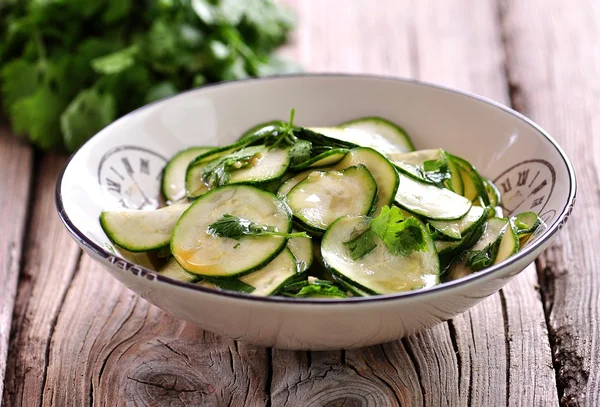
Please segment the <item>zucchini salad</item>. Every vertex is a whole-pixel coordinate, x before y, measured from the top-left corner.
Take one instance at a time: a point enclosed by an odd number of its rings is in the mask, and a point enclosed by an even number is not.
[[[526,212],[506,218],[503,213],[499,189],[466,160],[441,149],[415,150],[406,132],[397,125],[379,117],[362,118],[332,127],[301,127],[294,125],[293,109],[289,121],[276,121],[258,125],[244,133],[236,143],[221,147],[191,147],[174,155],[163,170],[162,191],[167,204],[157,210],[123,210],[102,212],[100,224],[112,243],[130,252],[145,252],[161,262],[157,273],[169,278],[219,290],[228,290],[263,296],[339,298],[388,294],[429,287],[483,270],[516,254],[542,223],[534,212]]]

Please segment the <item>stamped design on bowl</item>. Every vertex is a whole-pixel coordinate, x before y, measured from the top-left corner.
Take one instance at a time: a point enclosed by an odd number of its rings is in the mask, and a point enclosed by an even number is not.
[[[117,267],[125,271],[128,271],[137,276],[145,277],[149,280],[155,280],[155,275],[132,263],[116,256],[108,256],[106,260]]]
[[[532,211],[543,215],[540,215],[547,224],[551,222],[557,214],[554,209],[543,212],[553,192],[556,181],[556,173],[554,167],[547,161],[540,159],[533,159],[524,161],[513,166],[506,170],[493,181],[498,187],[502,195],[502,206],[510,216],[514,213],[526,211]]]
[[[124,145],[112,149],[106,152],[100,161],[98,169],[98,181],[105,194],[118,202],[122,207],[130,209],[156,209],[160,204],[159,196],[161,178],[163,169],[167,161],[165,157],[149,149],[136,146]]]

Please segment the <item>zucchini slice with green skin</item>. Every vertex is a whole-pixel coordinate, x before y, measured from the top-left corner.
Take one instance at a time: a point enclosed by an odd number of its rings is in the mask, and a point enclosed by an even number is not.
[[[192,147],[179,152],[168,162],[163,171],[162,184],[162,193],[168,201],[174,202],[184,198],[186,194],[186,190],[185,183],[187,168],[191,161],[200,155],[212,149],[211,147]]]
[[[455,240],[460,240],[464,235],[468,234],[469,230],[483,218],[485,220],[486,212],[482,207],[473,205],[467,214],[462,219],[455,221],[446,221],[432,220],[428,222],[434,229],[447,238]]]
[[[375,180],[377,187],[377,199],[376,204],[378,211],[382,207],[393,203],[399,183],[399,178],[396,170],[389,160],[379,153],[371,148],[365,147],[359,147],[349,151],[342,161],[335,165],[333,169],[340,170],[361,164],[367,168]]]
[[[282,252],[264,267],[247,275],[240,277],[240,281],[255,288],[250,294],[258,296],[268,296],[274,294],[281,287],[297,276],[296,260],[289,249],[284,249]]]
[[[329,166],[334,164],[342,160],[349,150],[344,148],[334,148],[324,152],[289,169],[294,171],[308,168],[323,167]]]
[[[281,198],[285,197],[289,192],[292,188],[305,179],[313,172],[318,171],[325,171],[328,169],[319,169],[321,170],[313,169],[308,170],[304,171],[297,174],[285,181],[280,187],[277,192],[277,196]]]
[[[285,197],[286,202],[298,220],[312,230],[319,231],[325,231],[338,217],[346,215],[367,215],[370,211],[376,196],[377,185],[373,177],[366,167],[362,165],[358,165],[339,171],[314,171],[305,179],[293,187]]]
[[[247,147],[239,151],[240,156],[247,155],[254,155],[257,160],[256,164],[231,172],[231,179],[228,184],[245,183],[253,184],[251,183],[261,184],[276,180],[283,177],[290,164],[290,159],[288,153],[288,149],[282,149],[278,148],[270,149],[264,146],[256,146],[252,147]]]
[[[155,210],[128,210],[106,211],[102,212],[100,216],[100,224],[106,234],[113,243],[131,252],[142,252],[161,248],[169,245],[172,232],[179,218],[190,205],[188,202],[180,202]]]
[[[529,234],[533,233],[542,222],[536,213],[528,211],[529,212],[522,212],[511,218],[513,221],[516,227],[517,234],[521,235],[524,234]]]
[[[311,238],[303,237],[293,237],[288,240],[287,244],[287,248],[290,250],[294,257],[297,265],[297,272],[301,273],[303,272],[312,266],[314,260],[314,256],[312,240]]]
[[[540,227],[543,227],[544,225],[543,221],[533,212],[524,212],[510,218],[510,220],[514,227],[519,239],[519,246],[523,247],[531,237],[534,232]]]
[[[479,197],[482,199],[483,206],[489,206],[490,204],[488,193],[484,185],[482,178],[474,166],[464,159],[450,154],[451,159],[459,166],[464,188],[463,195],[464,196],[472,201]]]
[[[481,237],[469,250],[477,251],[485,249],[488,245],[497,244],[498,248],[491,253],[493,264],[496,264],[504,238],[505,233],[511,228],[507,219],[497,218],[495,217],[487,220],[484,226],[484,231]],[[473,271],[466,263],[466,253],[464,253],[453,260],[444,276],[444,281],[449,281],[464,277],[473,273]],[[502,255],[505,256],[507,252],[513,253],[510,247],[511,239],[507,239]],[[513,231],[509,230],[507,235],[513,235]]]
[[[372,137],[379,139],[380,138],[384,139],[386,143],[380,142],[378,146],[374,146],[385,155],[387,144],[392,145],[395,152],[409,152],[415,150],[414,145],[404,129],[388,120],[378,117],[365,117],[342,123],[338,127],[349,129],[356,129],[364,131],[372,135]]]
[[[484,188],[485,188],[488,198],[489,202],[489,206],[495,207],[500,205],[501,197],[500,191],[498,189],[491,180],[487,179],[483,179]]]
[[[325,265],[334,273],[362,291],[373,294],[387,294],[433,286],[439,283],[439,262],[433,241],[423,225],[421,226],[427,239],[427,250],[414,252],[405,257],[392,255],[386,246],[375,234],[376,247],[370,252],[358,260],[353,260],[348,249],[344,244],[369,227],[370,218],[362,216],[354,217],[345,216],[338,219],[330,226],[323,237],[321,244],[321,251]]]
[[[210,190],[211,186],[206,184],[201,173],[208,170],[213,166],[217,167],[222,158],[241,159],[251,157],[249,166],[239,168],[230,172],[230,178],[227,184],[235,184],[239,183],[252,184],[259,184],[268,183],[283,177],[290,164],[290,160],[287,149],[270,149],[263,145],[242,148],[234,153],[225,155],[207,163],[193,167],[188,167],[188,171],[186,175],[186,188],[188,191],[188,197],[198,197]]]
[[[496,257],[493,264],[497,264],[509,258],[514,254],[518,252],[519,248],[519,239],[516,231],[512,222],[507,220],[507,225],[504,229],[502,236],[496,255]]]
[[[188,272],[183,269],[177,262],[174,258],[171,258],[166,265],[161,268],[158,272],[161,275],[179,281],[193,283],[198,281],[201,279],[196,275]]]
[[[232,154],[258,139],[261,137],[254,135],[227,146],[219,147],[214,148],[198,156],[192,161],[189,164],[186,170],[185,179],[186,194],[188,198],[197,198],[210,190],[202,178],[202,173],[206,165],[213,161],[228,155]]]
[[[419,150],[406,153],[398,153],[390,154],[389,158],[393,165],[406,174],[423,182],[433,183],[421,176],[424,162],[427,161],[445,159],[445,152],[441,149],[427,149],[425,150]]]
[[[465,233],[463,238],[459,241],[440,241],[438,240],[434,241],[440,262],[440,267],[442,271],[445,271],[455,258],[458,257],[477,243],[481,239],[486,228],[486,222],[488,219],[487,213],[493,212],[488,208],[484,208],[485,213],[470,229],[468,233]]]
[[[262,268],[284,249],[287,241],[284,237],[270,235],[262,236],[243,236],[238,240],[212,235],[207,230],[209,226],[227,214],[260,224],[270,226],[281,232],[289,232],[291,228],[291,214],[285,204],[273,194],[248,185],[228,185],[215,189],[197,199],[181,217],[174,228],[171,240],[171,250],[176,260],[186,271],[209,278],[222,278],[243,275]]]
[[[272,121],[266,122],[253,126],[244,132],[240,138],[237,140],[244,140],[255,135],[261,130],[278,126],[280,126],[284,123],[280,120],[274,120]]]
[[[381,135],[375,134],[356,128],[326,127],[311,127],[310,130],[323,135],[329,138],[339,140],[348,143],[353,147],[367,147],[372,148],[387,157],[388,155],[407,152],[406,150],[391,143]]]
[[[437,187],[433,185],[417,181],[410,177],[402,173],[398,173],[399,177],[399,186],[395,198],[395,204],[412,213],[423,216],[426,218],[436,220],[455,220],[460,219],[467,214],[471,208],[472,204],[470,200],[449,190]]]
[[[446,154],[448,164],[451,175],[450,179],[445,181],[444,184],[445,187],[462,196],[464,192],[464,184],[462,178],[461,171],[460,173],[460,168],[450,156]]]

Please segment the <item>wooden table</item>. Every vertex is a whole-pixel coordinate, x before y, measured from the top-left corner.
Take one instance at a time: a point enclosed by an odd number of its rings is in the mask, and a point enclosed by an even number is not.
[[[293,352],[261,348],[223,338],[171,317],[128,291],[80,251],[59,222],[54,205],[54,183],[67,157],[33,150],[2,127],[0,131],[0,396],[4,406],[143,406],[223,405],[242,406],[395,406],[495,406],[600,405],[600,299],[600,263],[598,211],[600,207],[600,6],[596,0],[563,1],[559,0],[288,0],[300,18],[293,42],[282,52],[300,61],[309,71],[362,72],[412,77],[482,94],[527,114],[554,135],[573,160],[578,173],[579,195],[575,212],[555,243],[531,266],[499,292],[465,314],[425,332],[393,343],[357,350],[333,352]]]

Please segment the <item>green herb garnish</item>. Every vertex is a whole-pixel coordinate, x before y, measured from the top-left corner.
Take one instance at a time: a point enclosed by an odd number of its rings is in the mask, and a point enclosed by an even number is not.
[[[207,229],[207,233],[220,237],[225,237],[237,240],[245,236],[279,236],[288,238],[299,237],[310,237],[307,233],[303,232],[290,233],[277,231],[275,227],[265,225],[261,225],[252,221],[228,214],[224,214],[222,218],[209,225]]]
[[[416,218],[411,217],[405,218],[401,211],[396,207],[383,206],[379,215],[370,221],[369,227],[360,234],[344,244],[350,251],[350,255],[353,260],[357,260],[363,257],[372,251],[377,245],[374,236],[378,236],[383,242],[392,254],[398,256],[407,256],[416,251],[423,251],[427,250],[427,241],[425,235],[427,232]]]
[[[466,265],[474,271],[479,271],[484,269],[492,265],[497,253],[501,240],[499,237],[497,240],[487,245],[484,249],[480,250],[470,250],[466,255]]]
[[[307,277],[309,279],[286,285],[282,290],[281,295],[298,298],[315,297],[326,297],[345,298],[348,296],[333,283],[327,280],[320,280],[313,277]]]
[[[421,171],[421,175],[426,179],[436,184],[442,184],[446,180],[451,178],[451,173],[449,167],[448,160],[445,154],[442,152],[441,158],[434,160],[428,160],[423,162],[423,166]]]

